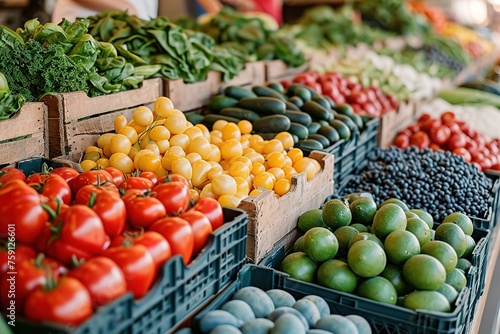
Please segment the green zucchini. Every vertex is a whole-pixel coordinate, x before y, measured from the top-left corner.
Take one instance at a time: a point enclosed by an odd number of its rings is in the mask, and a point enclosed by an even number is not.
[[[252,90],[257,96],[262,97],[272,97],[277,98],[283,101],[284,102],[287,100],[283,94],[275,90],[268,87],[258,85],[253,87],[252,86]]]
[[[317,133],[317,132],[322,125],[323,124],[321,124],[317,122],[310,122],[312,123],[307,126],[308,128],[309,133],[312,134]]]
[[[219,114],[222,115],[238,118],[238,119],[243,120],[243,119],[248,120],[252,122],[260,118],[260,115],[255,112],[251,110],[240,108],[234,107],[230,107],[232,108],[225,108],[221,110]]]
[[[337,130],[331,126],[327,125],[322,125],[324,126],[321,126],[317,133],[324,136],[325,137],[329,140],[331,146],[340,140],[340,136]]]
[[[308,126],[312,121],[311,116],[305,112],[292,110],[286,110],[285,115],[285,116],[289,118],[291,122],[294,122],[302,124],[306,126]]]
[[[243,87],[235,86],[230,85],[232,86],[227,86],[224,90],[224,94],[229,97],[239,100],[243,98],[247,98],[256,97],[258,96],[252,91]]]
[[[209,106],[210,110],[215,111],[213,112],[218,112],[225,108],[233,107],[237,105],[238,101],[238,100],[221,94],[215,96],[210,99]]]
[[[361,131],[360,130],[354,121],[348,116],[336,113],[338,114],[336,116],[335,114],[335,119],[342,121],[345,125],[346,124],[351,132],[351,134],[357,132]]]
[[[298,148],[304,150],[312,151],[313,150],[323,150],[324,148],[320,142],[316,140],[312,139],[303,139],[294,144],[294,148]]]
[[[286,109],[289,110],[301,111],[301,109],[295,104],[289,101],[287,101],[285,102],[286,106]]]
[[[268,87],[282,94],[286,93],[285,92],[285,90],[282,84],[278,82],[270,82],[272,83],[268,83],[267,86]]]
[[[294,134],[300,139],[306,139],[309,134],[308,129],[307,127],[299,123],[293,122],[292,121],[288,130],[289,133]]]
[[[312,101],[316,102],[325,108],[325,109],[330,110],[331,108],[330,102],[324,97],[319,95],[312,97]]]
[[[339,120],[335,119],[334,119],[329,122],[330,126],[334,128],[338,133],[341,139],[348,140],[349,140],[351,136],[351,132],[348,126],[343,122]]]
[[[288,131],[291,125],[290,120],[286,116],[282,115],[271,115],[269,116],[265,116],[253,121],[253,130],[258,133],[267,133],[271,132],[273,133],[277,133],[285,131]]]
[[[284,114],[286,109],[286,104],[282,101],[276,98],[272,97],[256,97],[252,98],[244,98],[239,101],[238,107],[251,110],[260,114],[268,115],[279,114]]]
[[[293,83],[288,87],[287,91],[287,95],[290,97],[297,95],[295,92],[295,90],[299,88],[308,90],[311,96],[315,96],[319,94],[313,89],[312,88],[302,84],[297,83]]]
[[[288,101],[288,102],[292,103],[298,107],[298,108],[302,108],[304,102],[300,97],[296,96],[292,96]]]
[[[330,146],[330,142],[329,139],[324,136],[320,134],[309,134],[307,139],[313,139],[321,143],[324,149]]]
[[[325,108],[317,102],[310,100],[311,101],[306,101],[301,109],[305,112],[309,114],[313,119],[319,120],[323,120],[327,121],[333,118],[333,115],[329,110]]]

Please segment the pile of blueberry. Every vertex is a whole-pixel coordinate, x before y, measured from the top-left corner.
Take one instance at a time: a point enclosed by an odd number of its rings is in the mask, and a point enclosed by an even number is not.
[[[443,152],[426,149],[420,150],[414,147],[403,150],[393,146],[386,150],[378,148],[368,154],[366,166],[356,175],[351,178],[344,188],[338,191],[341,196],[356,192],[370,192],[378,204],[391,197],[401,199],[411,208],[422,209],[430,213],[436,221],[440,221],[453,212],[462,212],[472,217],[487,218],[489,211],[492,188],[492,180],[472,165],[467,163],[460,157],[455,155],[448,151]]]

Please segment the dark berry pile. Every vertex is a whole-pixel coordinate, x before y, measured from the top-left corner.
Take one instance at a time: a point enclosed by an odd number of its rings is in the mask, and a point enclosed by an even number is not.
[[[372,193],[378,205],[384,200],[393,197],[402,200],[411,208],[422,209],[430,213],[436,221],[440,221],[453,212],[462,212],[472,217],[486,218],[491,203],[488,202],[492,188],[492,180],[472,165],[467,163],[460,157],[448,152],[440,152],[427,149],[419,150],[415,146],[404,150],[394,147],[385,150],[378,148],[367,156],[368,162],[358,175],[354,176],[340,192],[341,196],[351,193],[364,191]]]

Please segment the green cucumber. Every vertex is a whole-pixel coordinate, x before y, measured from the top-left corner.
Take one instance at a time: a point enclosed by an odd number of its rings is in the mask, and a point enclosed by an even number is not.
[[[329,140],[331,146],[337,142],[341,139],[339,134],[337,130],[331,126],[327,125],[322,125],[324,126],[321,126],[317,133],[324,136],[325,137]]]
[[[348,116],[353,115],[355,114],[353,109],[350,104],[341,103],[343,104],[338,104],[332,107],[337,112]]]
[[[351,132],[348,126],[343,122],[339,120],[334,119],[329,122],[330,126],[331,126],[336,129],[341,139],[348,140],[349,140],[351,136]]]
[[[232,122],[237,124],[240,120],[240,119],[233,117],[223,115],[215,114],[205,114],[202,123],[211,129],[212,125],[218,120],[223,119],[221,120],[225,120],[228,122]]]
[[[322,125],[320,123],[316,122],[313,122],[307,126],[310,134],[312,134],[317,133],[317,132]]]
[[[286,106],[286,109],[289,110],[301,111],[301,109],[295,104],[289,101],[287,101],[285,102]]]
[[[187,112],[189,113],[184,113],[187,120],[194,125],[198,124],[203,122],[204,118],[204,116],[198,113],[194,112]]]
[[[305,112],[307,113],[314,119],[327,121],[333,118],[333,114],[327,109],[325,108],[317,102],[310,100],[312,101],[306,101],[301,109]]]
[[[279,133],[271,132],[258,132],[257,134],[263,138],[265,140],[271,140],[275,138],[275,136]]]
[[[283,101],[284,102],[287,100],[283,94],[275,90],[268,87],[258,85],[253,87],[252,86],[252,90],[257,96],[262,97],[272,97],[277,98]]]
[[[348,127],[351,132],[351,134],[357,132],[361,131],[360,130],[355,122],[348,116],[341,114],[337,113],[337,115],[335,115],[335,119],[337,119],[341,121],[348,126]]]
[[[289,133],[294,134],[300,139],[306,139],[309,134],[307,127],[299,123],[293,122],[291,122],[288,131]]]
[[[331,108],[330,102],[324,97],[319,95],[312,97],[312,101],[316,102],[325,108],[325,109],[330,110]]]
[[[315,90],[308,86],[301,84],[297,83],[293,83],[288,87],[287,91],[287,95],[290,97],[298,95],[295,91],[299,88],[308,90],[311,96],[312,97],[318,95],[318,94]]]
[[[237,105],[238,101],[238,100],[221,94],[213,97],[211,99],[209,103],[209,107],[211,111],[218,112],[225,108],[233,107]]]
[[[329,139],[324,136],[320,134],[309,134],[308,138],[306,139],[312,139],[317,141],[321,143],[324,149],[330,146],[330,142]]]
[[[286,93],[285,92],[285,90],[282,84],[278,82],[270,82],[272,83],[268,83],[267,86],[268,87],[282,94]]]
[[[302,124],[306,126],[308,126],[312,121],[311,116],[305,112],[292,110],[286,110],[285,115],[285,116],[289,118],[291,122],[294,122]]]
[[[282,115],[271,115],[269,116],[265,116],[258,119],[253,122],[253,130],[258,133],[269,133],[267,132],[277,133],[285,131],[288,131],[291,125],[290,120],[286,116]]]
[[[298,107],[298,108],[302,108],[304,102],[300,97],[296,96],[292,96],[288,101],[288,102],[292,103]]]
[[[243,98],[248,98],[257,97],[257,95],[252,91],[248,89],[242,87],[236,86],[227,86],[224,90],[224,94],[229,97],[239,100]]]
[[[225,108],[220,111],[219,114],[222,115],[238,118],[241,120],[246,119],[244,120],[248,120],[252,122],[260,118],[260,115],[255,112],[251,110],[240,108],[234,107],[230,107],[232,108]]]
[[[312,99],[312,95],[310,91],[310,90],[307,89],[302,87],[297,87],[294,92],[296,94],[293,96],[297,96],[299,97],[304,101],[309,101]]]
[[[329,96],[325,95],[321,96],[328,101],[330,106],[330,109],[334,108],[336,105],[336,104]]]
[[[320,142],[316,140],[312,139],[303,139],[294,144],[294,148],[297,148],[311,151],[314,150],[323,150],[324,148]]]
[[[256,97],[252,98],[244,98],[239,101],[238,107],[251,110],[260,114],[268,115],[279,114],[284,114],[286,109],[286,104],[282,101],[276,98],[272,97]]]

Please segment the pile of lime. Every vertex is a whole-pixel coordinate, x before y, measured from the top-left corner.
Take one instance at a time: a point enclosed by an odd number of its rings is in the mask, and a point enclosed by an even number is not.
[[[287,273],[292,277],[307,282],[313,282],[332,289],[353,294],[380,302],[401,306],[412,309],[422,309],[443,312],[450,312],[460,292],[467,284],[466,273],[472,265],[470,258],[476,243],[472,236],[474,227],[470,218],[461,213],[451,213],[439,224],[435,224],[431,215],[421,209],[411,209],[402,201],[392,198],[386,200],[377,206],[370,193],[356,193],[347,195],[342,199],[329,199],[322,208],[305,212],[298,218],[298,227],[304,234],[295,241],[291,252],[282,261],[279,269]]]

